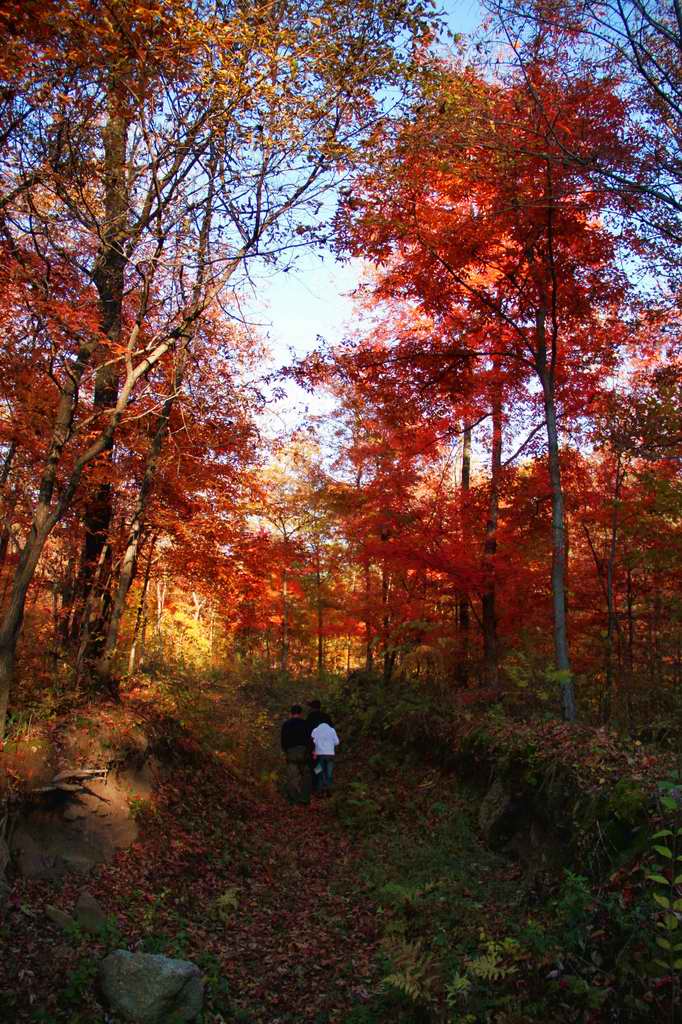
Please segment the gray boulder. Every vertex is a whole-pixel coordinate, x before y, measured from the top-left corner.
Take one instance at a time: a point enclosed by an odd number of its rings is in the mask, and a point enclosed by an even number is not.
[[[191,962],[168,958],[162,955],[137,953],[116,949],[100,963],[98,975],[99,988],[104,1001],[111,1010],[135,1024],[165,1024],[170,1019],[181,1021],[194,1021],[200,1013],[203,1005],[204,985],[199,968]]]
[[[105,930],[108,922],[106,914],[97,900],[88,891],[82,890],[76,904],[74,912],[75,918],[78,924],[83,930],[92,934],[97,934]]]

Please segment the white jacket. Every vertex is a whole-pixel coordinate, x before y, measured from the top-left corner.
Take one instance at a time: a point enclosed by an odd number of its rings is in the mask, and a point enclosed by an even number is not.
[[[336,746],[340,743],[339,738],[334,728],[326,723],[320,723],[311,733],[315,748],[315,753],[319,755],[334,755]]]

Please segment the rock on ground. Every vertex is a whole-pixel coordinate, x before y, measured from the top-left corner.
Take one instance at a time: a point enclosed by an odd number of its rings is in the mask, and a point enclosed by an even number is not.
[[[108,922],[106,913],[96,899],[84,889],[80,894],[76,904],[74,912],[77,923],[83,930],[92,934],[96,934],[102,931],[106,928]]]
[[[76,926],[76,922],[69,914],[57,907],[52,905],[47,905],[45,909],[46,917],[55,925],[65,931]]]
[[[100,963],[98,978],[100,991],[107,1006],[126,1020],[140,1024],[165,1024],[170,1019],[181,1021],[194,1021],[202,1010],[204,985],[199,968],[191,962],[173,959],[157,954],[132,953],[122,950],[115,950]]]

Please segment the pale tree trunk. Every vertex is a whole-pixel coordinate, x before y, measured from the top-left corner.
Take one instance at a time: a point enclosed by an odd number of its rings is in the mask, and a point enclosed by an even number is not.
[[[192,591],[191,595],[194,606],[194,618],[196,622],[201,621],[201,615],[206,603],[206,597],[201,597],[194,591]]]
[[[483,663],[483,681],[486,686],[495,687],[498,681],[498,648],[496,602],[495,558],[497,550],[497,533],[499,510],[499,488],[502,458],[503,415],[499,388],[493,398],[492,419],[492,436],[490,492],[483,559],[484,577],[484,591],[482,597],[482,623],[484,652]]]
[[[282,631],[280,661],[280,671],[285,674],[288,670],[289,652],[289,611],[288,588],[288,576],[285,568],[282,577]]]
[[[163,657],[164,649],[164,641],[162,625],[162,619],[164,611],[167,591],[167,582],[165,578],[156,580],[156,610],[154,627],[154,631],[158,646],[160,657]]]
[[[324,624],[323,617],[322,592],[322,580],[320,562],[320,554],[318,549],[317,553],[316,572],[316,593],[317,615],[317,674],[319,679],[322,678],[324,670],[324,641],[323,628]]]
[[[460,660],[457,672],[457,680],[461,685],[466,686],[468,682],[469,647],[470,643],[469,633],[470,629],[469,600],[468,594],[461,594],[458,603],[458,622],[460,634]],[[470,489],[472,432],[470,425],[465,425],[463,432],[461,478],[462,506],[465,515],[467,498]],[[463,535],[466,546],[468,541],[466,526]]]
[[[382,560],[381,577],[381,593],[383,640],[384,649],[383,660],[383,677],[385,682],[390,682],[395,662],[395,651],[389,650],[389,645],[391,625],[391,619],[389,599],[391,584],[391,577],[386,565],[385,556]],[[381,527],[380,538],[383,543],[387,543],[391,535],[389,527]]]
[[[272,670],[272,659],[270,637],[270,628],[266,629],[264,638],[265,642],[266,660],[268,673]]]
[[[553,611],[555,664],[561,691],[563,718],[571,722],[576,721],[576,709],[573,676],[570,661],[567,628],[566,593],[566,530],[564,497],[562,485],[555,398],[554,373],[555,358],[548,367],[546,340],[546,311],[539,310],[536,317],[536,367],[542,388],[548,445],[548,457],[552,507],[552,569],[551,576]]]
[[[137,653],[138,641],[141,636],[141,628],[146,620],[146,606],[147,594],[151,570],[153,555],[156,542],[156,534],[150,540],[149,549],[141,591],[137,609],[133,634],[128,663],[128,674],[132,675],[137,666]]]
[[[366,651],[365,662],[366,672],[373,672],[374,656],[373,638],[372,636],[370,616],[371,588],[371,575],[369,561],[367,560],[364,565],[365,595],[366,602],[365,621],[365,649]]]
[[[214,650],[215,632],[216,610],[214,605],[211,605],[209,620],[209,664],[212,669],[214,663]]]

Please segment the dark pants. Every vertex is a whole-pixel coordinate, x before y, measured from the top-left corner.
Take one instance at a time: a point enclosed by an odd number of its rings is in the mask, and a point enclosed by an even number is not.
[[[286,763],[286,793],[290,802],[298,804],[309,804],[311,789],[311,773],[308,749],[304,746],[292,747],[285,751]]]
[[[316,763],[323,769],[318,774],[318,789],[321,793],[330,791],[332,787],[333,777],[334,759],[333,755],[317,755]]]

